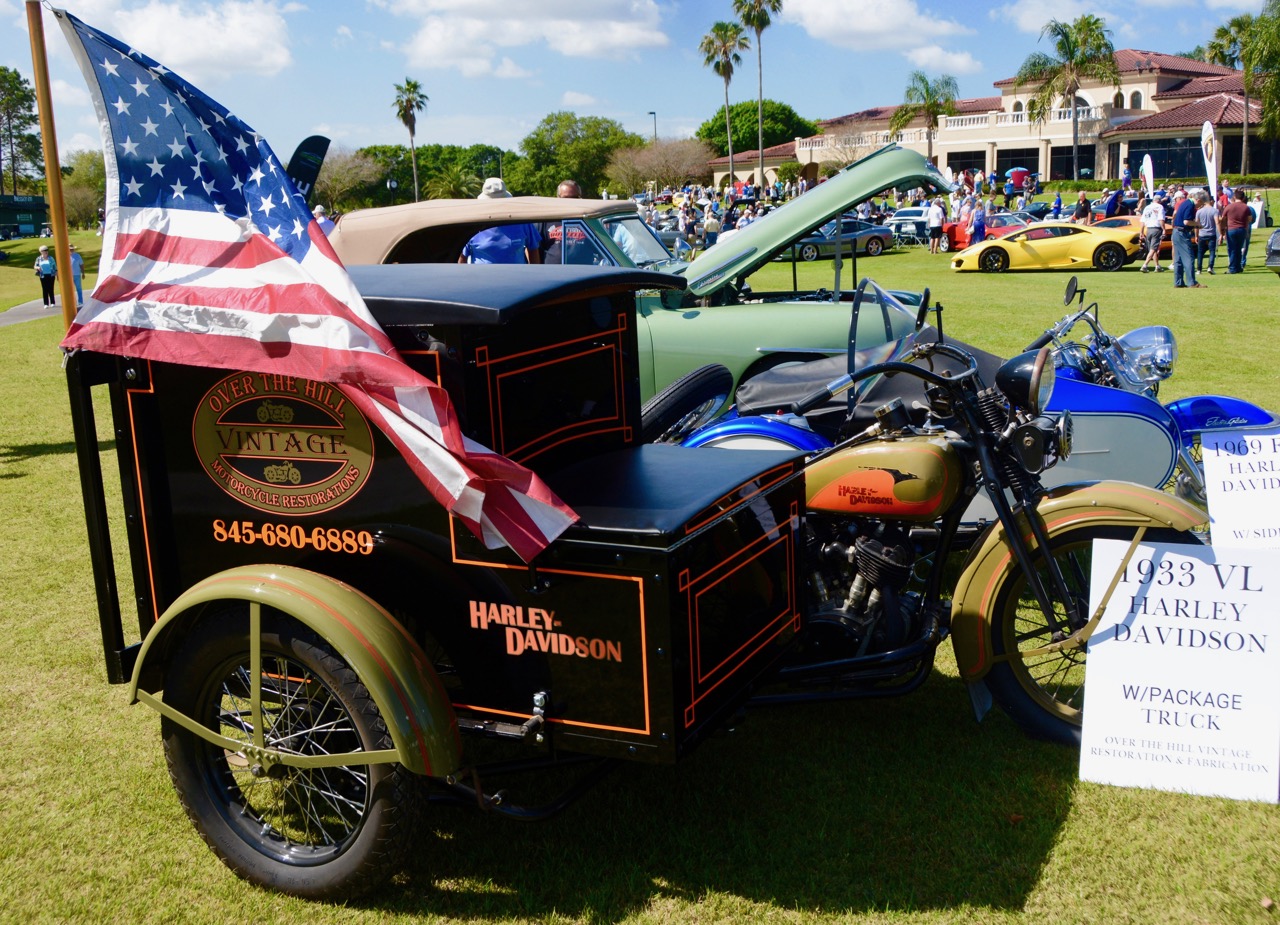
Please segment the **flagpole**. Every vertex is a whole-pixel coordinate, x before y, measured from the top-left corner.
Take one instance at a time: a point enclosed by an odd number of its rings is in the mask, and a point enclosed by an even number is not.
[[[50,211],[50,218],[61,299],[64,327],[69,329],[76,314],[76,298],[71,269],[68,233],[49,79],[40,0],[26,0],[26,11],[30,37],[47,187]]]

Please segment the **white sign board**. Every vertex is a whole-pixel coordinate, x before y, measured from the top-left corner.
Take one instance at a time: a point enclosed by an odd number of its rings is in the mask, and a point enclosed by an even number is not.
[[[1214,547],[1280,548],[1280,428],[1264,431],[1211,432],[1202,435],[1201,444]]]
[[[1143,543],[1137,548],[1088,643],[1088,674],[1080,767],[1081,780],[1280,803],[1280,555],[1273,551]],[[1128,542],[1098,539],[1093,546],[1090,613],[1094,612],[1128,549]]]

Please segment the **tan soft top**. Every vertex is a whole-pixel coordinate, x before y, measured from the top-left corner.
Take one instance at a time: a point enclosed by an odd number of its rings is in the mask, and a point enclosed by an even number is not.
[[[434,200],[396,206],[358,210],[340,216],[328,239],[345,265],[394,263],[450,262],[456,259],[465,243],[479,230],[499,225],[517,223],[536,223],[637,213],[633,200],[566,199],[550,197],[513,197],[504,199]]]

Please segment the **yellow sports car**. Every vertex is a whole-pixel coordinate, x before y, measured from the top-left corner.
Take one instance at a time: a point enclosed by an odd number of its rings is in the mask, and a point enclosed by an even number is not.
[[[972,246],[954,255],[950,264],[954,270],[966,271],[1001,272],[1010,270],[1093,267],[1100,270],[1118,270],[1138,256],[1141,240],[1139,234],[1131,228],[1116,229],[1064,222],[1033,223],[1023,229],[997,239],[990,239]]]

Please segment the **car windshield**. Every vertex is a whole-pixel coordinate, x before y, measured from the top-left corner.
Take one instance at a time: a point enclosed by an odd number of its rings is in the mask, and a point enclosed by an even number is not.
[[[609,234],[635,266],[643,268],[672,259],[671,255],[652,229],[635,214],[604,218],[602,223]]]

